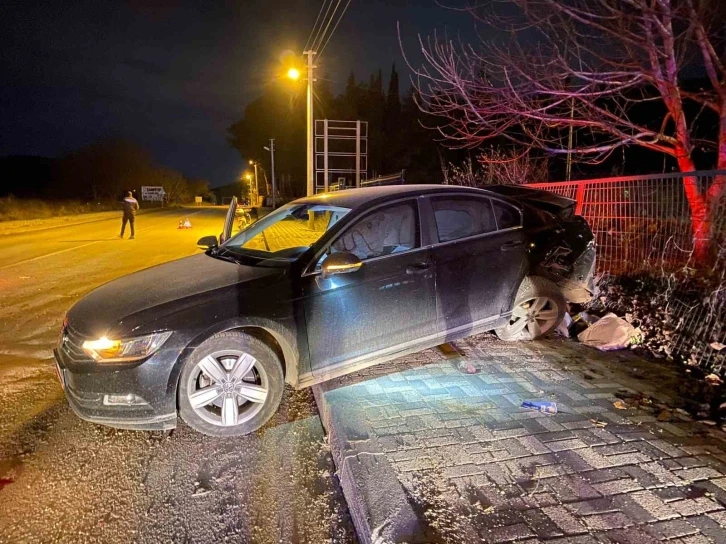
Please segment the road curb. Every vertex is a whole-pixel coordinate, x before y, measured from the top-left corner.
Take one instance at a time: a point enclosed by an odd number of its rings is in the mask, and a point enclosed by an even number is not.
[[[323,426],[328,436],[332,455],[340,482],[359,540],[363,544],[374,544],[391,541],[398,542],[416,542],[420,531],[421,524],[410,504],[409,499],[394,470],[386,458],[370,428],[345,402],[342,391],[330,389],[329,382],[312,387]]]

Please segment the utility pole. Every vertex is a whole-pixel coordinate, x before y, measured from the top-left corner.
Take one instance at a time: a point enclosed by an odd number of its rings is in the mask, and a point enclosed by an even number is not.
[[[255,201],[253,202],[253,206],[258,206],[259,196],[258,172],[258,163],[254,160],[250,160],[249,163],[254,166],[254,172],[255,172],[254,176],[255,184],[254,189]]]
[[[308,50],[303,53],[307,58],[307,156],[307,196],[312,196],[315,191],[314,168],[314,117],[313,113],[314,85],[314,69],[313,58],[316,53],[312,50]]]
[[[272,189],[272,203],[273,211],[276,207],[277,191],[276,185],[274,152],[275,151],[274,142],[274,138],[271,138],[269,147],[265,146],[264,149],[269,151],[271,156],[271,167]]]

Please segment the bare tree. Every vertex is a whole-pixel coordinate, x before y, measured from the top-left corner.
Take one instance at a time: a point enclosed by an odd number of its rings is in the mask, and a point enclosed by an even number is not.
[[[505,4],[517,6],[522,13],[505,18],[479,6],[461,8],[479,21],[509,30],[510,40],[481,39],[477,45],[463,44],[436,35],[419,41],[424,60],[421,68],[412,68],[420,109],[443,120],[437,129],[451,147],[473,148],[494,138],[509,140],[514,146],[534,147],[555,155],[571,152],[581,160],[599,162],[620,146],[637,145],[674,157],[681,172],[695,171],[694,150],[700,147],[716,151],[716,169],[726,169],[726,63],[723,19],[706,8],[724,11],[721,3],[704,0],[508,0]],[[684,187],[691,212],[696,257],[705,258],[711,229],[710,209],[726,188],[725,176],[717,176],[709,188],[699,187],[695,177],[685,176]],[[692,130],[700,115],[709,109],[719,120],[716,138],[700,141]],[[701,67],[711,83],[708,89],[688,90],[681,84],[684,67]],[[643,122],[634,120],[633,109],[650,101],[663,112],[659,118]],[[570,150],[567,135],[572,127],[578,144]],[[698,115],[687,116],[686,104],[696,104]]]
[[[534,156],[529,150],[523,153],[516,150],[493,147],[479,153],[477,160],[488,173],[492,184],[504,184],[513,185],[542,182],[548,181],[549,171],[547,158]]]
[[[533,157],[530,152],[519,153],[514,150],[509,150],[493,147],[480,152],[476,157],[476,162],[469,158],[458,164],[450,163],[446,165],[442,163],[442,169],[447,184],[477,187],[496,184],[517,185],[528,183],[545,182],[548,178],[548,162],[546,157]]]

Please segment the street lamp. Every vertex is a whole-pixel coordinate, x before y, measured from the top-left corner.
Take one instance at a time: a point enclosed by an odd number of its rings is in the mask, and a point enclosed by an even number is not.
[[[275,170],[275,161],[274,157],[275,147],[275,142],[274,138],[270,138],[270,146],[264,146],[264,149],[270,152],[271,160],[271,166],[272,188],[272,205],[273,211],[276,207],[277,193],[276,185]]]
[[[251,182],[252,178],[252,174],[249,172],[245,172],[243,176],[245,180],[246,179],[248,183],[248,194],[251,198],[252,196],[252,184]]]
[[[311,50],[302,52],[307,58],[307,120],[306,118],[307,138],[307,196],[312,196],[314,193],[314,132],[313,97],[314,96],[313,85],[315,80],[313,58],[316,52]],[[301,73],[297,68],[292,67],[287,70],[287,77],[292,80],[300,79]]]
[[[256,206],[258,205],[259,190],[258,179],[258,164],[257,162],[253,160],[249,160],[249,164],[253,166],[254,166],[254,170],[255,174],[254,173],[255,185],[254,189],[255,197],[255,201],[253,205]]]

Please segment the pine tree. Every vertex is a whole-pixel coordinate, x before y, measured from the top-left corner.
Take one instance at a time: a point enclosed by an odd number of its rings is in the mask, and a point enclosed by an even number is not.
[[[392,68],[386,100],[386,119],[390,125],[391,124],[398,121],[401,113],[401,104],[399,84],[399,78],[394,62]]]

